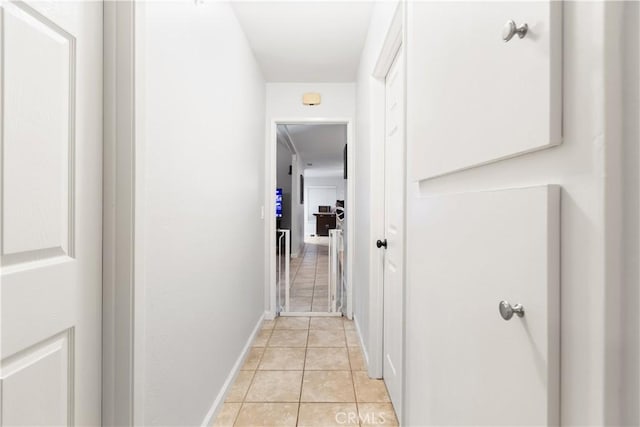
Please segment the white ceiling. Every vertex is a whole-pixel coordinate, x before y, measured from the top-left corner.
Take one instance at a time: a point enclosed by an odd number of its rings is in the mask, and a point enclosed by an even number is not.
[[[302,159],[305,165],[305,176],[341,176],[343,169],[343,150],[346,143],[346,125],[332,124],[309,125],[299,124],[293,125],[278,125],[285,128],[294,146],[297,153]],[[313,164],[308,167],[308,163]]]
[[[251,45],[264,74],[265,79],[270,82],[355,82],[360,55],[366,36],[373,5],[372,1],[292,1],[274,2],[268,1],[254,2],[234,1],[233,7]]]

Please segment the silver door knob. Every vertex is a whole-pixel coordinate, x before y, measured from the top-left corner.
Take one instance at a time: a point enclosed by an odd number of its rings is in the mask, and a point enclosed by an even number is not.
[[[515,313],[519,317],[523,317],[525,313],[524,312],[524,307],[520,304],[516,304],[512,306],[509,302],[504,300],[499,302],[499,310],[501,317],[505,320],[510,320]]]
[[[509,20],[503,27],[502,37],[505,42],[509,41],[517,34],[520,39],[524,38],[528,31],[528,25],[529,24],[525,23],[519,27],[516,24],[513,20]]]

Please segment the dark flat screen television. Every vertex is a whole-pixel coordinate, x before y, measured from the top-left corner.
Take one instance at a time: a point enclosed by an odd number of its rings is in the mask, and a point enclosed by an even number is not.
[[[282,218],[282,199],[283,201],[282,194],[282,189],[277,187],[276,192],[276,200],[275,202],[276,218]]]

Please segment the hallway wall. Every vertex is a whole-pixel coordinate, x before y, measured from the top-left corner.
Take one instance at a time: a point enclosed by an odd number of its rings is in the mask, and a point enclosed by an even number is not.
[[[265,144],[270,145],[272,136],[272,120],[297,120],[313,118],[337,118],[344,119],[355,118],[356,113],[355,102],[355,83],[293,83],[272,82],[266,84],[266,112],[265,129],[266,133]],[[292,219],[292,253],[300,253],[304,240],[304,210],[300,204],[300,210]],[[302,101],[302,95],[307,92],[320,92],[322,99],[321,104],[316,106],[303,106]],[[265,277],[269,276],[271,260],[267,259],[265,263]],[[299,183],[299,177],[293,181],[293,193],[297,194]],[[297,163],[298,169],[297,175],[301,174],[305,166],[301,163]],[[270,253],[269,242],[265,242],[265,253]],[[270,301],[266,297],[265,306],[269,311]],[[269,167],[270,158],[265,158],[265,167]],[[265,223],[265,231],[269,225]],[[350,243],[345,242],[345,248]],[[264,191],[269,191],[267,186]]]
[[[143,88],[137,125],[143,137],[136,163],[140,193],[136,194],[141,238],[135,243],[143,248],[144,257],[137,260],[136,270],[144,277],[144,291],[136,308],[144,317],[144,340],[141,358],[142,378],[136,383],[143,397],[137,404],[145,425],[200,425],[204,421],[264,311],[263,241],[264,231],[261,213],[264,197],[264,81],[252,52],[229,4],[221,2],[147,2],[140,5],[136,23],[139,39],[136,48],[143,66],[138,71],[138,85]]]

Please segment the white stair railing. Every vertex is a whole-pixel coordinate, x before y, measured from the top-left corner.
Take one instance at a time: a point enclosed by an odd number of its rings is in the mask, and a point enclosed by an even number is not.
[[[291,256],[290,249],[290,230],[286,229],[278,229],[278,242],[276,258],[277,258],[277,288],[278,312],[290,312],[290,260]]]

